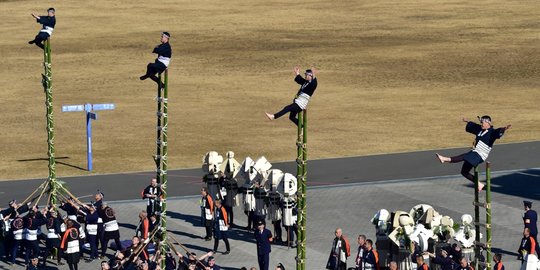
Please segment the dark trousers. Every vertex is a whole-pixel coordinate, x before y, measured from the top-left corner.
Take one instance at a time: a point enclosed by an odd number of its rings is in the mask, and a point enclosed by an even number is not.
[[[18,250],[21,245],[22,240],[16,240],[14,238],[11,247],[11,262],[14,263],[15,263],[17,257],[18,251]]]
[[[292,104],[286,106],[280,111],[274,114],[274,118],[277,119],[286,114],[290,112],[289,119],[298,126],[298,121],[297,117],[296,117],[298,113],[302,111],[302,110],[296,103],[292,103]]]
[[[28,264],[31,256],[38,257],[39,255],[40,250],[39,246],[39,242],[36,240],[28,241],[30,240],[25,240],[25,263]]]
[[[87,234],[87,240],[90,245],[90,258],[93,259],[97,258],[98,257],[97,242],[97,235],[93,235]]]
[[[451,159],[450,163],[456,163],[463,162],[463,165],[461,171],[462,176],[463,176],[472,182],[474,182],[474,175],[470,173],[471,169],[475,168],[474,167],[474,166],[465,160],[464,161],[465,154],[464,154],[457,156],[449,158]]]
[[[156,75],[156,74],[160,74],[166,70],[167,68],[164,64],[156,60],[154,63],[149,63],[147,66],[147,70],[145,75],[144,75],[139,79],[144,80],[147,78],[150,78],[157,83],[160,84],[159,79]]]
[[[97,236],[98,238],[96,242],[102,245],[103,242],[104,244],[104,228],[103,223],[98,223]]]
[[[258,258],[259,270],[269,270],[269,253],[264,253],[266,254],[258,254]]]
[[[292,245],[297,237],[298,232],[297,231],[298,227],[296,224],[292,226],[284,226],[286,231],[287,237],[287,242]]]
[[[253,211],[247,211],[249,212],[245,212],[248,218],[247,225],[247,229],[250,230],[254,229],[256,227],[255,212]]]
[[[205,222],[205,226],[206,234],[205,239],[209,239],[212,238],[212,226],[211,221],[207,220]]]
[[[101,242],[101,256],[104,256],[106,252],[108,244],[109,241],[113,239],[113,238],[107,237],[105,235],[103,242]],[[117,250],[121,250],[123,249],[119,238],[114,238],[114,243],[115,241],[116,248]]]
[[[8,261],[9,256],[11,253],[11,246],[13,241],[12,236],[13,235],[10,235],[0,240],[3,246],[3,254],[6,262],[7,261]]]
[[[277,220],[272,222],[274,227],[275,240],[279,242],[282,242],[282,233],[281,220]]]
[[[68,263],[69,269],[72,270],[78,270],[78,264],[74,264]]]
[[[44,32],[39,32],[33,40],[28,43],[33,44],[34,44],[39,47],[43,49],[44,49],[44,46],[43,41],[49,38],[50,35],[48,33]]]
[[[219,246],[219,240],[223,240],[225,244],[226,248],[226,251],[230,251],[230,247],[228,239],[227,232],[226,231],[222,231],[221,233],[220,231],[220,236],[219,238],[217,237],[214,238],[214,252],[216,252]]]
[[[229,223],[232,227],[234,218],[233,207],[231,206],[225,206],[227,205],[224,206],[228,216],[228,225]]]

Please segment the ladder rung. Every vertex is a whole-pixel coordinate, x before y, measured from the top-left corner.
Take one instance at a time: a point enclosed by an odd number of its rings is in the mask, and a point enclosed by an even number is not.
[[[490,208],[490,204],[489,203],[481,202],[473,202],[474,207],[475,206],[482,207],[488,209]]]
[[[483,266],[489,269],[491,268],[491,263],[483,262],[479,261],[478,264],[481,266]]]
[[[491,224],[484,223],[480,222],[474,222],[474,225],[483,227],[487,228],[491,228]]]
[[[475,242],[475,245],[482,248],[486,249],[487,248],[491,248],[491,244],[489,243]]]

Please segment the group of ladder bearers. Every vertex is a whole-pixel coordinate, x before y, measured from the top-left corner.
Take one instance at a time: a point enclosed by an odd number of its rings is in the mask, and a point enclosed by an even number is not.
[[[273,243],[278,244],[283,243],[292,247],[296,247],[295,239],[294,235],[298,235],[298,227],[296,223],[297,215],[297,207],[293,198],[282,198],[276,193],[267,193],[265,189],[256,185],[251,187],[239,186],[235,179],[231,179],[224,174],[220,174],[219,177],[214,177],[211,173],[202,177],[207,186],[201,192],[202,197],[201,202],[201,223],[206,229],[205,239],[208,241],[212,239],[212,232],[217,233],[222,233],[223,226],[220,227],[217,218],[221,219],[226,218],[225,222],[231,229],[234,225],[234,207],[243,204],[244,210],[248,220],[246,230],[250,231],[256,229],[256,225],[259,220],[265,223],[267,219],[271,220],[274,227],[274,239]],[[284,200],[293,205],[290,218],[285,218],[286,214]],[[225,211],[223,215],[215,211],[215,200],[219,200]],[[283,226],[285,230],[286,238],[282,239]],[[243,195],[243,200],[239,197]]]
[[[98,244],[102,245],[100,257],[104,257],[108,243],[113,238],[118,249],[122,249],[118,225],[113,209],[102,202],[103,194],[99,191],[95,196],[95,202],[88,204],[83,204],[71,198],[61,203],[58,207],[67,213],[63,218],[56,207],[50,206],[40,209],[35,205],[31,207],[31,203],[19,204],[15,201],[11,201],[8,208],[0,211],[0,216],[2,220],[4,249],[7,261],[12,264],[16,263],[20,248],[24,253],[25,264],[28,265],[31,258],[37,258],[42,254],[42,263],[46,266],[48,256],[55,257],[58,265],[62,265],[62,258],[64,258],[71,269],[77,269],[77,265],[83,256],[84,244],[88,244],[90,248],[88,262],[98,258]],[[40,245],[43,239],[45,243],[45,248],[43,254]],[[43,231],[42,225],[45,225],[46,231]]]

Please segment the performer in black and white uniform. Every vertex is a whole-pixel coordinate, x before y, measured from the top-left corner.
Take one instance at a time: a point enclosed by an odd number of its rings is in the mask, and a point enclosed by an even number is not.
[[[53,210],[49,210],[47,217],[47,222],[46,226],[47,230],[46,239],[46,255],[43,259],[43,265],[45,266],[47,261],[47,257],[52,256],[50,255],[56,256],[57,261],[57,265],[61,262],[60,248],[59,250],[61,241],[63,220],[59,217],[57,212]]]
[[[153,53],[159,54],[157,58],[154,63],[148,63],[147,68],[146,74],[140,77],[140,80],[144,80],[150,78],[157,83],[161,88],[161,83],[156,75],[156,74],[160,74],[166,70],[169,65],[172,56],[172,52],[171,47],[169,43],[170,35],[168,32],[163,32],[161,36],[161,44],[154,48]]]
[[[104,229],[104,240],[101,244],[101,256],[104,256],[106,252],[109,240],[114,239],[116,246],[116,250],[122,250],[122,246],[120,240],[120,236],[118,223],[115,216],[114,210],[103,203],[100,216],[102,216]]]
[[[40,254],[40,250],[38,238],[38,230],[41,226],[46,224],[47,222],[45,215],[48,211],[44,208],[40,213],[37,209],[35,205],[34,208],[23,218],[24,222],[24,229],[23,234],[25,245],[25,264],[28,265],[31,257],[38,257]]]
[[[63,233],[61,244],[61,248],[64,252],[70,270],[78,270],[78,264],[80,260],[80,253],[81,249],[80,248],[79,241],[80,235],[79,237],[80,230],[74,225],[76,221],[70,219],[66,221],[67,225],[67,230]]]
[[[161,210],[161,200],[160,200],[162,193],[161,186],[157,183],[157,179],[153,178],[151,181],[150,185],[145,188],[142,193],[142,197],[143,199],[147,199],[147,215],[159,215],[159,214]]]
[[[37,21],[37,23],[43,24],[42,28],[38,34],[39,35],[36,35],[35,39],[28,42],[30,44],[34,44],[39,47],[43,49],[44,49],[44,45],[42,42],[47,39],[51,36],[55,26],[56,22],[55,13],[55,9],[51,7],[47,10],[48,14],[47,16],[38,16],[33,13],[31,14]]]
[[[501,138],[504,134],[506,130],[511,129],[511,124],[501,128],[494,129],[491,123],[491,117],[486,115],[479,118],[481,124],[477,124],[464,118],[463,121],[467,123],[465,130],[470,133],[477,135],[472,149],[468,152],[454,157],[446,157],[437,153],[436,155],[441,163],[449,162],[450,163],[464,162],[460,173],[467,179],[474,183],[474,177],[470,172],[472,168],[477,166],[486,160],[496,140]],[[485,184],[479,183],[478,186],[478,190],[482,190]]]
[[[296,116],[301,111],[306,109],[309,101],[317,87],[317,79],[315,78],[314,69],[307,69],[304,74],[306,78],[302,78],[300,74],[300,67],[296,66],[294,69],[296,76],[294,80],[301,86],[292,104],[286,106],[280,111],[274,114],[266,113],[266,116],[271,120],[277,119],[286,114],[290,112],[289,119],[298,126],[298,120]]]

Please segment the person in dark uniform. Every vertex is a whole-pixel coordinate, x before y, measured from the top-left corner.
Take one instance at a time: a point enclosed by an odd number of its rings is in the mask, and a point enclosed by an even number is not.
[[[201,217],[206,230],[206,236],[203,238],[207,241],[210,241],[212,238],[212,231],[213,219],[214,205],[212,197],[209,195],[207,189],[203,187],[201,190],[201,196],[202,194],[201,203],[202,217]]]
[[[73,225],[77,222],[73,220],[67,220],[66,225],[67,223],[67,228],[63,235],[60,248],[63,249],[66,256],[66,260],[68,264],[70,270],[78,270],[78,264],[80,260],[80,255],[79,230]]]
[[[116,219],[114,210],[108,206],[103,202],[100,216],[103,216],[104,228],[104,240],[101,244],[101,256],[104,256],[106,252],[109,240],[113,239],[115,243],[117,250],[122,250],[122,245],[120,241],[120,235],[118,223]]]
[[[474,270],[474,268],[470,265],[468,259],[464,257],[461,257],[459,261],[459,266],[455,269],[458,270]]]
[[[38,264],[39,260],[37,256],[33,256],[32,258],[31,256],[30,263],[27,265],[26,270],[38,270],[39,268],[38,269]]]
[[[161,202],[160,197],[161,199],[162,191],[161,187],[157,182],[157,178],[152,178],[151,181],[150,185],[145,188],[142,193],[142,197],[147,200],[147,210],[148,215],[159,215],[159,214],[161,210]]]
[[[98,220],[97,235],[98,243],[100,244],[104,242],[104,237],[103,218],[104,212],[101,211],[103,202],[104,194],[100,191],[98,190],[95,195],[94,197],[95,201],[96,202],[92,203],[98,214]],[[100,257],[100,259],[104,259],[101,256]]]
[[[456,267],[454,260],[448,256],[448,252],[444,249],[441,249],[440,254],[441,255],[436,256],[435,254],[427,252],[423,254],[427,254],[431,259],[430,262],[441,266],[440,269],[443,270],[452,270]]]
[[[525,212],[523,216],[524,226],[524,228],[529,228],[530,232],[530,234],[534,239],[538,244],[538,240],[537,236],[538,234],[537,223],[537,212],[531,209],[532,207],[532,202],[530,201],[523,201],[524,205]],[[540,255],[540,246],[536,244],[536,253]]]
[[[93,204],[87,205],[82,205],[82,210],[80,206],[74,204],[73,206],[84,215],[85,228],[87,233],[85,235],[90,246],[90,256],[87,262],[90,262],[98,258],[98,251],[97,247],[98,241],[98,223],[99,215],[96,209]],[[74,227],[76,227],[77,223],[74,223]]]
[[[511,124],[501,128],[494,129],[491,123],[491,117],[486,115],[479,118],[481,124],[477,124],[464,118],[463,121],[467,123],[465,130],[470,133],[474,134],[476,137],[473,149],[468,152],[467,153],[452,157],[446,157],[436,153],[437,157],[441,163],[455,163],[464,162],[460,173],[467,179],[474,183],[474,176],[469,171],[486,160],[496,140],[501,138],[504,134],[506,130],[511,129]],[[478,190],[482,190],[485,185],[481,183],[478,183]]]
[[[373,247],[373,242],[371,239],[367,239],[365,243],[365,252],[363,260],[364,264],[364,269],[367,270],[378,270],[379,268],[379,257],[378,253]]]
[[[25,242],[25,264],[28,264],[31,257],[38,257],[40,252],[38,237],[38,229],[43,225],[47,224],[47,220],[45,216],[47,212],[46,208],[42,209],[40,213],[35,205],[32,210],[23,218],[24,222],[24,228],[25,232],[24,236]]]
[[[56,212],[51,209],[47,215],[47,222],[46,226],[47,230],[46,239],[46,257],[44,255],[43,266],[46,266],[47,261],[47,257],[52,256],[56,256],[57,261],[57,265],[61,262],[61,257],[59,253],[61,232],[61,227],[63,220],[59,217],[57,212]]]
[[[332,248],[330,252],[329,258],[326,265],[326,269],[333,270],[346,270],[347,268],[346,264],[347,258],[350,254],[350,248],[348,242],[342,233],[342,229],[338,227],[335,231],[335,237],[332,244]],[[368,244],[366,240],[366,252],[369,252],[368,248]],[[366,262],[366,259],[363,260]]]
[[[234,214],[233,210],[236,203],[236,197],[238,193],[238,184],[236,180],[234,179],[230,179],[227,177],[223,177],[222,184],[222,185],[226,190],[226,194],[223,199],[223,205],[227,211],[228,222],[230,226],[234,226]]]
[[[169,43],[170,35],[168,32],[163,32],[161,35],[161,44],[154,48],[153,53],[158,54],[158,58],[156,59],[154,63],[148,63],[147,68],[146,74],[140,77],[140,80],[145,80],[148,78],[150,78],[157,83],[160,88],[162,84],[156,74],[160,74],[166,70],[169,65],[172,56],[172,52],[171,47]]]
[[[31,44],[34,44],[44,50],[44,46],[43,41],[47,39],[51,36],[55,26],[56,22],[55,13],[55,9],[51,7],[47,11],[48,15],[46,16],[38,16],[33,13],[31,14],[37,21],[37,23],[43,24],[42,28],[36,37],[32,40],[27,43]]]
[[[149,231],[150,225],[150,220],[147,215],[147,211],[142,210],[139,214],[139,217],[140,221],[136,229],[136,231],[135,235],[139,237],[140,237],[141,241],[143,241],[149,237],[150,229]]]
[[[417,255],[416,258],[417,270],[429,270],[429,266],[426,264],[422,255]]]
[[[261,219],[257,223],[257,228],[254,232],[257,248],[257,256],[258,258],[259,270],[269,270],[269,256],[271,252],[271,243],[273,239],[271,231],[265,228],[265,224]]]
[[[496,253],[493,258],[493,259],[495,263],[493,270],[505,270],[505,268],[502,262],[502,254],[498,253]]]
[[[16,212],[16,216],[12,221],[10,226],[10,230],[12,235],[11,254],[11,264],[15,264],[17,257],[18,252],[20,247],[22,246],[24,226],[24,221],[22,217]]]
[[[300,75],[300,67],[295,65],[294,72],[296,75],[294,81],[301,85],[301,86],[292,104],[286,106],[280,111],[274,114],[266,112],[266,116],[271,120],[277,119],[286,114],[290,112],[289,119],[298,126],[298,120],[296,116],[301,111],[306,109],[309,101],[317,87],[317,79],[315,78],[314,69],[307,69],[304,74],[305,78]]]
[[[228,231],[230,226],[227,220],[227,213],[224,207],[222,207],[221,200],[215,200],[214,217],[214,247],[213,252],[216,253],[219,245],[219,240],[222,239],[226,246],[226,252],[222,253],[225,255],[230,253],[230,245],[228,239]]]
[[[518,259],[522,260],[524,263],[526,259],[526,255],[531,254],[535,254],[536,246],[537,244],[535,240],[530,234],[530,229],[528,228],[524,228],[523,235],[518,252]]]

